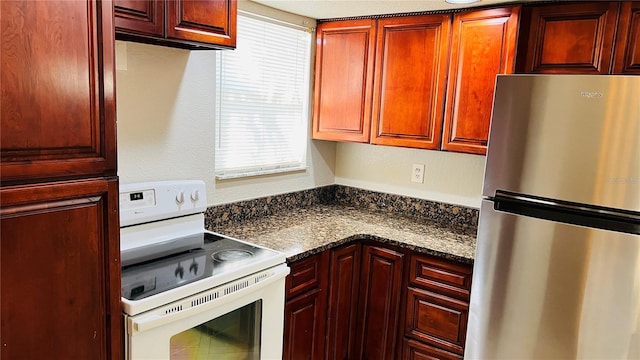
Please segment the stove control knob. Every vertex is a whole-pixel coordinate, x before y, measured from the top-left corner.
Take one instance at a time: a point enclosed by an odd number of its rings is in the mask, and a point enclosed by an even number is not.
[[[179,204],[183,204],[185,200],[184,197],[184,193],[185,192],[181,191],[176,195],[176,202]]]
[[[196,189],[191,193],[190,197],[192,201],[193,202],[197,202],[199,199],[199,190]]]
[[[175,276],[181,278],[179,279],[183,279],[184,275],[184,269],[179,263],[178,266],[175,271]]]
[[[193,275],[197,275],[198,271],[198,264],[199,263],[195,262],[195,258],[189,268],[190,273],[193,273]]]

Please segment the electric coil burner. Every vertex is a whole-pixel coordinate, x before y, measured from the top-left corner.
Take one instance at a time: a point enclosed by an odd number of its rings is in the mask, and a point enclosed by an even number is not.
[[[176,181],[122,185],[120,190],[122,285],[122,301],[125,323],[127,358],[132,359],[162,358],[167,359],[191,359],[216,357],[231,347],[236,351],[231,357],[253,359],[281,357],[284,298],[284,280],[289,271],[282,253],[204,229],[204,212],[207,207],[204,184],[200,181]],[[207,337],[206,341],[193,341],[193,337]],[[199,345],[194,349],[190,344],[208,344],[206,349]]]

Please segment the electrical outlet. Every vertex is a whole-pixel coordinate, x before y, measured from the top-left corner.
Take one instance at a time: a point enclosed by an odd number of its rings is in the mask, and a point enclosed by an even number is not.
[[[423,183],[424,181],[425,164],[413,164],[412,169],[411,177],[411,181],[417,183]]]

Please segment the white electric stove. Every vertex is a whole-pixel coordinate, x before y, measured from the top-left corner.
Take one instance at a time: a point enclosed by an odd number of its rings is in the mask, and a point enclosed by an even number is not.
[[[233,358],[262,359],[281,358],[285,276],[290,272],[282,253],[204,229],[204,212],[207,206],[205,184],[201,181],[166,181],[124,185],[120,187],[121,256],[122,266],[122,306],[125,319],[126,351],[128,359],[193,359],[224,355]],[[206,341],[193,341],[193,337],[206,339]]]

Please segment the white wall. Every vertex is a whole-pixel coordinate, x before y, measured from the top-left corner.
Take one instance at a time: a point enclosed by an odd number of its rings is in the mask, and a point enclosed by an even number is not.
[[[324,142],[310,142],[307,152],[308,170],[289,174],[216,181],[214,171],[214,145],[215,85],[214,81],[215,51],[193,51],[118,41],[116,50],[117,62],[117,74],[118,172],[122,184],[145,181],[185,179],[200,179],[206,182],[208,203],[212,205],[307,189],[334,183],[335,153],[335,144]]]
[[[337,184],[350,186],[383,192],[478,208],[481,202],[481,194],[485,160],[485,156],[437,151],[350,143],[338,143],[337,148],[335,178]],[[425,164],[425,170],[424,183],[411,183],[411,172],[413,164]]]

